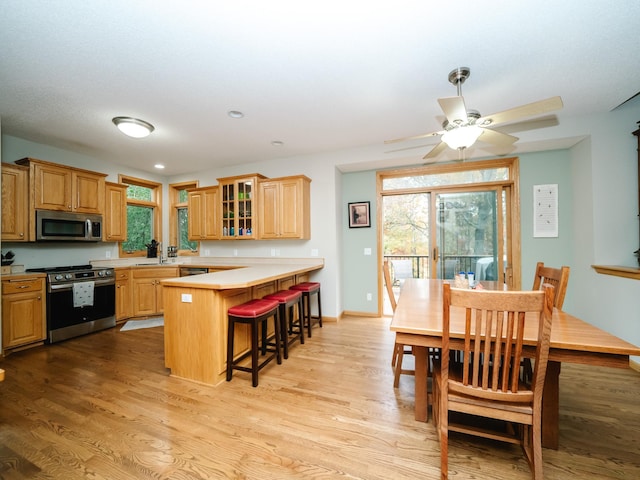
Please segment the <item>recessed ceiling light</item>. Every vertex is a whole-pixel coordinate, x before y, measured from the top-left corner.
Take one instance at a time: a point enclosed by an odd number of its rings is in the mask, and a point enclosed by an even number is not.
[[[162,164],[156,164],[153,166],[157,169],[163,169],[166,167]]]
[[[277,147],[285,145],[284,144],[284,142],[277,140],[275,140],[271,142],[272,147],[273,146],[277,146]]]
[[[241,112],[236,110],[232,110],[228,112],[228,116],[232,118],[236,118],[237,119],[245,117],[243,116],[245,115]]]
[[[128,136],[135,138],[144,138],[154,131],[155,127],[146,121],[130,117],[114,117],[112,120],[119,130]]]

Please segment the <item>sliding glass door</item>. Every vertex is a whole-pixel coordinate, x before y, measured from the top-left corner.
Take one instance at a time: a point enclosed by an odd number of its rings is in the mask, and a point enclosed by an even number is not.
[[[432,263],[436,278],[445,279],[453,279],[455,274],[460,272],[473,273],[477,280],[497,280],[498,256],[499,249],[498,240],[499,226],[497,196],[495,191],[475,191],[471,192],[439,193],[434,197],[437,208],[435,231],[436,244],[433,252]]]
[[[391,265],[392,281],[397,295],[404,278],[452,279],[457,272],[473,272],[477,280],[505,282],[511,288],[520,288],[519,249],[520,242],[519,215],[519,203],[517,197],[517,158],[492,161],[469,162],[465,164],[436,165],[415,169],[378,172],[379,212],[379,242],[382,260],[388,260]],[[380,298],[384,298],[382,281],[379,286]]]

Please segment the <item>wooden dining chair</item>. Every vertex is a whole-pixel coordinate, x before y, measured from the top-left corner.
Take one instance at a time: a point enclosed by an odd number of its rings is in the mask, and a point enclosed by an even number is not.
[[[545,266],[543,262],[537,262],[532,290],[540,290],[541,286],[546,283],[551,284],[554,288],[554,307],[562,310],[568,284],[570,270],[570,266],[564,266],[557,268]],[[525,358],[522,362],[522,377],[525,382],[530,382],[533,370],[531,358]]]
[[[543,478],[541,435],[542,421],[542,396],[548,359],[554,296],[554,287],[545,283],[540,291],[496,291],[456,289],[445,283],[443,293],[443,326],[442,355],[434,363],[433,377],[434,387],[434,422],[439,433],[441,452],[441,479],[448,479],[448,440],[449,430],[521,445],[529,462],[533,479],[539,480]],[[537,333],[533,379],[529,386],[520,380],[519,369],[522,356],[524,330],[531,325]],[[451,307],[463,308],[464,338],[461,347],[465,361],[461,363],[448,361],[452,340],[458,340],[451,335]],[[510,427],[502,430],[488,429],[485,424],[458,423],[451,412],[498,420],[497,425]]]
[[[554,306],[559,309],[562,309],[567,289],[570,271],[570,267],[566,266],[560,268],[546,267],[543,262],[538,262],[536,266],[536,270],[534,278],[533,290],[539,290],[543,284],[548,283],[555,287],[555,297]]]
[[[394,369],[394,388],[399,387],[400,374],[415,375],[415,370],[402,369],[404,355],[410,355],[413,353],[411,348],[402,344],[395,341],[392,359],[392,366]],[[393,289],[393,282],[391,278],[388,259],[383,261],[383,276],[386,290],[394,313],[397,307],[397,303]]]

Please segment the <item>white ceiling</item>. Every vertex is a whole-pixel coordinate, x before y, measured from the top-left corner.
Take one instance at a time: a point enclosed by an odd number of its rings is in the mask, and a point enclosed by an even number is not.
[[[436,98],[456,95],[456,88],[447,81],[448,72],[459,66],[471,67],[471,76],[462,88],[467,105],[485,115],[557,95],[562,97],[565,107],[555,115],[560,124],[580,115],[610,111],[640,91],[640,52],[637,42],[640,19],[640,4],[637,0],[433,1],[292,1],[59,0],[1,0],[0,5],[0,114],[3,133],[151,171],[155,163],[166,164],[165,175],[202,171],[221,166],[369,146],[382,155],[391,149],[383,140],[440,130],[442,114]],[[147,139],[129,139],[110,123],[114,116],[133,116],[153,123],[157,130]],[[245,112],[242,120],[227,117],[229,109]],[[553,128],[548,128],[547,144],[557,145]],[[521,134],[520,149],[536,149]],[[413,150],[419,159],[431,146]],[[270,144],[274,139],[285,143],[278,148]],[[419,144],[437,143],[437,137]]]

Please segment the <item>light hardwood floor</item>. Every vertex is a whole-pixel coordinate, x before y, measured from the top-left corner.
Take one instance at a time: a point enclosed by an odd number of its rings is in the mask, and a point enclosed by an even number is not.
[[[251,388],[249,374],[236,372],[232,381],[212,388],[170,377],[163,363],[163,331],[161,327],[123,332],[116,328],[57,344],[11,354],[0,365],[6,372],[5,382],[0,383],[0,478],[5,479],[266,479],[305,478],[330,479],[439,479],[439,444],[432,424],[413,420],[413,377],[403,376],[400,388],[395,390],[390,362],[394,339],[388,328],[389,319],[350,318],[315,329],[305,345],[294,344],[289,359],[279,366],[273,363],[260,372],[260,387]],[[561,377],[560,450],[543,450],[545,479],[640,479],[640,373],[629,370],[564,365]],[[519,447],[453,434],[450,439],[450,478],[508,480],[531,479],[529,468]]]

